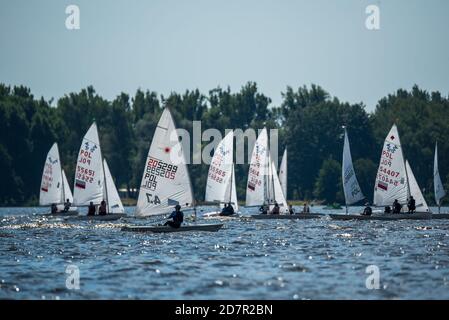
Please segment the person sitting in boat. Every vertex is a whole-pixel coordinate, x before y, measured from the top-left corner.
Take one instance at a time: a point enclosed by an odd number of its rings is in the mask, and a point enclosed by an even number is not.
[[[230,202],[229,203],[224,205],[224,207],[219,215],[222,216],[229,216],[234,214],[235,212],[233,208],[233,207]]]
[[[372,209],[369,204],[368,201],[365,205],[364,211],[363,211],[362,215],[367,216],[371,216],[372,214]]]
[[[51,206],[51,214],[55,214],[59,212],[58,211],[57,207],[55,203],[54,202]]]
[[[279,206],[277,202],[275,202],[274,205],[273,209],[271,210],[271,214],[278,215],[280,214],[280,210]]]
[[[268,206],[265,204],[263,204],[259,209],[259,210],[261,213],[262,214],[268,214]]]
[[[291,204],[288,206],[289,215],[290,214],[291,215],[295,214],[294,210]]]
[[[64,207],[63,211],[66,212],[68,212],[71,206],[71,201],[70,203],[69,199],[66,199],[66,202],[64,203]]]
[[[408,204],[408,213],[412,214],[415,213],[416,207],[415,198],[414,200],[413,196],[410,196],[409,200],[407,206]]]
[[[86,215],[90,216],[94,216],[96,213],[96,208],[92,201],[91,201],[88,207],[88,214]]]
[[[102,200],[99,208],[99,215],[107,215],[107,208],[106,201],[104,200]]]
[[[385,206],[385,208],[384,213],[387,214],[391,214],[391,207],[389,206]]]
[[[181,225],[183,221],[183,216],[184,218],[183,212],[179,209],[181,209],[181,206],[179,204],[175,206],[175,212],[174,210],[168,218],[168,219],[172,219],[172,221],[168,221],[163,225],[166,226],[168,226],[167,225],[173,228],[179,228]]]
[[[393,213],[395,214],[399,214],[401,212],[402,206],[396,198],[393,204]]]
[[[306,201],[303,206],[303,210],[302,213],[310,213],[310,209]]]

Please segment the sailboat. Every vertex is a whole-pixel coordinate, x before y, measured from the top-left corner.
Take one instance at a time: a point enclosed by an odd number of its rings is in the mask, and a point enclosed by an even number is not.
[[[269,205],[270,211],[277,202],[281,210],[281,214],[271,215],[273,214],[264,214],[250,215],[256,219],[292,219],[309,218],[316,217],[312,214],[308,215],[287,215],[288,211],[287,202],[277,172],[268,144],[268,137],[266,128],[263,128],[258,137],[254,146],[249,169],[246,196],[246,207],[260,207],[264,205]]]
[[[58,147],[56,141],[52,146],[47,155],[42,176],[40,189],[39,204],[42,206],[49,206],[55,204],[58,210],[58,213],[49,215],[65,216],[66,215],[77,215],[78,213],[74,207],[71,207],[68,212],[63,212],[64,204],[67,199],[72,203],[73,201],[73,197],[64,172],[61,165]]]
[[[349,140],[346,127],[345,129],[344,138],[343,157],[342,164],[342,178],[345,200],[346,214],[348,214],[348,206],[357,203],[365,198],[363,194],[357,179],[353,165],[351,153],[350,148]]]
[[[205,198],[205,202],[216,203],[222,207],[226,204],[231,204],[237,213],[238,209],[234,166],[233,159],[233,131],[230,131],[218,145],[215,149],[209,169],[207,180]],[[220,215],[221,211],[216,212],[209,212],[203,215],[205,217],[214,217]]]
[[[187,165],[182,146],[179,140],[175,125],[171,114],[168,108],[165,108],[157,125],[145,164],[144,170],[140,186],[139,194],[135,214],[136,217],[149,217],[162,216],[172,212],[175,206],[178,205],[185,209],[194,208],[193,192]],[[169,226],[127,226],[122,228],[123,231],[177,232],[180,231],[216,231],[221,228],[224,224],[206,224],[200,225],[185,226],[183,225],[179,228],[173,228]]]
[[[431,218],[438,218],[440,219],[445,218],[449,218],[449,214],[445,213],[441,215],[441,200],[445,197],[446,193],[440,176],[438,162],[438,147],[437,142],[435,146],[434,165],[433,175],[434,177],[434,190],[435,200],[438,207],[438,215],[434,214]]]
[[[331,219],[346,220],[354,219],[363,220],[387,220],[410,219],[428,219],[432,217],[430,213],[409,165],[407,171],[407,165],[404,159],[401,143],[396,125],[394,124],[385,139],[376,178],[374,190],[374,206],[381,207],[392,206],[393,202],[397,199],[401,205],[405,208],[410,195],[414,196],[417,206],[418,202],[417,199],[422,198],[420,205],[420,211],[412,214],[405,213],[393,214],[377,213],[370,216],[358,215],[330,215]]]
[[[74,203],[78,206],[88,206],[91,202],[97,206],[104,200],[106,201],[108,215],[81,216],[83,217],[76,217],[81,220],[116,220],[124,216],[124,209],[106,162],[102,156],[97,126],[94,121],[83,139],[78,155],[75,172],[74,195]]]

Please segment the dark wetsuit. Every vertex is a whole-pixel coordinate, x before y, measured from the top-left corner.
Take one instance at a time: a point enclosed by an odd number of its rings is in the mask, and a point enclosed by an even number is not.
[[[393,213],[395,214],[399,214],[401,212],[402,206],[399,202],[394,202],[393,205]]]
[[[181,225],[183,221],[183,212],[181,211],[173,211],[169,217],[167,218],[172,219],[174,219],[171,221],[167,221],[164,225],[164,226],[168,226],[167,225],[174,228],[179,228]]]
[[[56,204],[52,204],[51,207],[51,212],[52,214],[56,214],[58,212]]]
[[[408,207],[409,213],[414,213],[416,209],[415,199],[411,198],[408,203]]]
[[[65,202],[64,205],[64,210],[62,211],[67,212],[68,212],[71,206],[71,203],[69,202]]]
[[[228,206],[224,207],[219,215],[222,216],[229,216],[234,214],[235,212],[232,206],[233,205],[226,205]]]
[[[362,215],[369,216],[373,215],[372,214],[372,210],[370,206],[369,206],[365,207],[365,208]]]
[[[102,204],[99,208],[99,215],[107,215],[107,208],[105,204],[103,206]]]
[[[95,215],[96,211],[95,205],[89,205],[88,208],[88,214],[86,215],[91,216]]]
[[[268,214],[268,210],[266,206],[264,205],[262,205],[259,209],[259,210],[261,213],[262,214]]]

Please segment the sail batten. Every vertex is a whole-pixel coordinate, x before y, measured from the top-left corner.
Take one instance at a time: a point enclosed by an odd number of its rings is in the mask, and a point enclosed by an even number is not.
[[[135,214],[138,216],[151,216],[165,214],[171,211],[175,205],[180,205],[183,207],[189,207],[193,206],[193,193],[187,166],[182,147],[178,137],[173,119],[169,110],[165,108],[157,125],[148,154],[141,182]]]
[[[362,192],[356,176],[355,171],[353,165],[352,158],[350,150],[349,140],[347,132],[345,127],[344,145],[343,150],[342,173],[342,178],[345,200],[346,206],[351,205],[365,198]]]

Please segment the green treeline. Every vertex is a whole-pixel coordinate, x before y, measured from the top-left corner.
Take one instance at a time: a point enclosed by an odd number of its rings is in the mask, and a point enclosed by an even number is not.
[[[342,124],[347,126],[356,173],[364,194],[371,200],[376,171],[384,138],[394,121],[398,126],[404,152],[429,203],[433,203],[433,155],[435,140],[439,142],[440,172],[443,180],[449,188],[449,159],[445,157],[449,151],[449,99],[438,92],[429,93],[415,86],[410,92],[402,89],[379,100],[374,113],[368,113],[363,104],[351,104],[339,101],[317,85],[295,89],[288,87],[282,95],[283,100],[280,106],[272,107],[270,98],[259,92],[256,83],[249,82],[236,93],[228,89],[216,88],[205,94],[197,90],[163,96],[151,91],[138,90],[132,98],[123,92],[110,102],[98,95],[92,87],[68,94],[58,100],[54,108],[51,101],[34,98],[30,89],[22,86],[10,87],[0,83],[0,169],[2,173],[0,188],[0,206],[37,205],[41,175],[45,157],[53,142],[58,143],[64,169],[72,188],[75,163],[82,138],[94,118],[98,123],[103,155],[107,160],[118,187],[131,190],[139,185],[145,160],[157,122],[164,106],[169,106],[174,116],[177,126],[192,132],[192,120],[202,120],[202,129],[215,128],[224,133],[224,129],[279,128],[279,158],[287,145],[289,154],[288,199],[316,199],[328,202],[344,202],[341,184],[341,163],[343,140]],[[208,166],[204,164],[190,165],[191,178],[197,200],[203,200]],[[236,165],[236,179],[239,199],[244,201],[248,165]],[[136,197],[135,193],[129,192],[129,197]]]

